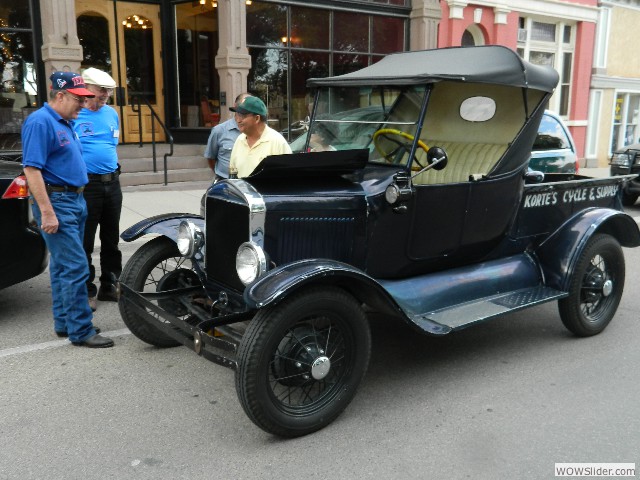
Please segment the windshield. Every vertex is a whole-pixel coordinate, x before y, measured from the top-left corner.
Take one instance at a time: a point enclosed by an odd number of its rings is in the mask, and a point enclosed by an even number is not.
[[[330,151],[367,148],[369,152],[369,161],[381,163],[399,163],[408,159],[408,151],[411,147],[413,137],[415,136],[426,89],[423,85],[401,89],[395,88],[334,88],[321,90],[318,95],[315,116],[308,131],[292,142],[291,147],[294,152],[309,151]]]

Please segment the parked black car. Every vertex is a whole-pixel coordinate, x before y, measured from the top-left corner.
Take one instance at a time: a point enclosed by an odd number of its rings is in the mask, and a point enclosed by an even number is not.
[[[207,191],[205,218],[188,214],[168,214],[141,221],[121,235],[127,242],[146,234],[160,234],[139,248],[126,265],[121,276],[120,312],[125,323],[139,339],[156,346],[184,345],[211,361],[234,369],[238,398],[248,417],[263,430],[282,436],[302,436],[326,426],[347,407],[368,367],[372,341],[366,311],[386,313],[390,329],[403,322],[420,334],[441,336],[511,312],[556,300],[563,324],[578,337],[599,334],[614,317],[624,288],[625,266],[622,248],[640,246],[638,224],[621,210],[620,191],[626,177],[595,179],[573,174],[528,171],[529,158],[545,106],[559,79],[556,70],[523,62],[515,52],[504,47],[484,46],[401,53],[389,56],[355,73],[307,81],[316,93],[309,138],[321,128],[333,132],[332,151],[267,157],[249,177],[218,182]],[[343,115],[357,108],[377,109],[379,117],[366,123]],[[371,137],[361,138],[363,125],[374,126]]]
[[[2,233],[0,237],[0,288],[4,288],[18,283],[38,275],[44,271],[48,264],[48,251],[39,230],[34,224],[29,203],[26,179],[22,173],[22,167],[20,163],[20,154],[17,152],[13,154],[4,153],[0,159],[0,223],[2,227]]]
[[[625,184],[622,195],[622,199],[623,205],[628,206],[634,205],[640,194],[640,179],[636,176],[640,173],[640,143],[636,143],[627,146],[613,153],[610,162],[610,175],[613,176],[634,174],[636,177]]]

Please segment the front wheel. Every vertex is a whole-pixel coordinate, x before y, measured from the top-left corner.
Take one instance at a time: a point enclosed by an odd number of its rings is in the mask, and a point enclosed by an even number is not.
[[[615,314],[623,293],[625,277],[625,265],[623,252],[617,240],[609,235],[597,234],[592,237],[579,258],[576,269],[570,284],[569,296],[558,302],[560,316],[564,324],[570,331],[579,336],[589,336],[597,334],[604,330]]]
[[[296,437],[316,431],[331,423],[350,403],[367,369],[371,350],[370,329],[365,315],[358,302],[343,289],[328,287],[312,287],[288,298],[276,305],[259,311],[246,330],[238,352],[238,368],[236,372],[236,388],[239,399],[247,415],[257,426],[270,433],[286,437]]]
[[[153,239],[140,247],[132,256],[125,266],[120,277],[120,282],[127,285],[137,292],[155,292],[189,286],[197,285],[199,280],[189,260],[181,256],[174,241],[164,236],[160,236]],[[123,298],[119,302],[119,309],[124,322],[134,335],[145,342],[158,347],[171,347],[180,345],[180,343],[143,320]],[[177,316],[187,316],[187,311],[177,300],[169,299],[164,299],[157,302],[162,308]],[[163,322],[162,318],[158,318],[157,322]]]

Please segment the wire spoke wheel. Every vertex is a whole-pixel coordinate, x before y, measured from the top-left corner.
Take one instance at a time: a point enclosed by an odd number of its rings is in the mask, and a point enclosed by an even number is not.
[[[125,266],[121,275],[120,281],[138,292],[145,293],[169,290],[200,284],[199,279],[192,266],[190,260],[180,256],[175,242],[165,237],[158,237],[141,246],[132,256]],[[120,300],[119,305],[120,312],[124,322],[134,335],[146,342],[156,346],[163,347],[178,346],[178,342],[159,330],[150,325],[144,320],[130,307],[126,301]],[[188,312],[186,308],[178,299],[169,298],[156,301],[158,305],[174,315],[188,320]],[[158,322],[166,322],[161,318],[150,312]]]
[[[370,354],[371,344],[369,326],[357,300],[339,288],[317,287],[296,294],[273,307],[259,311],[248,327],[239,349],[236,376],[236,386],[239,398],[248,417],[267,432],[290,437],[304,435],[324,427],[339,415],[353,398],[356,388],[366,371]]]
[[[601,234],[596,234],[589,241],[577,263],[573,277],[571,281],[568,297],[559,301],[559,311],[564,325],[577,336],[590,336],[601,332],[609,323],[615,314],[623,293],[625,274],[625,266],[623,252],[618,242],[612,236]]]

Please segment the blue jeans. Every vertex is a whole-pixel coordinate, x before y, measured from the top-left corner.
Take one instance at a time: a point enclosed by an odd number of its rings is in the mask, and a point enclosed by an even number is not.
[[[93,315],[88,303],[86,282],[89,275],[88,263],[83,247],[84,227],[87,215],[86,203],[82,194],[67,192],[52,192],[49,197],[59,223],[58,231],[54,234],[41,232],[50,253],[49,265],[51,282],[54,328],[56,332],[67,332],[71,342],[81,342],[96,334],[92,322]],[[41,225],[41,213],[37,203],[33,202],[33,213],[38,225]]]

